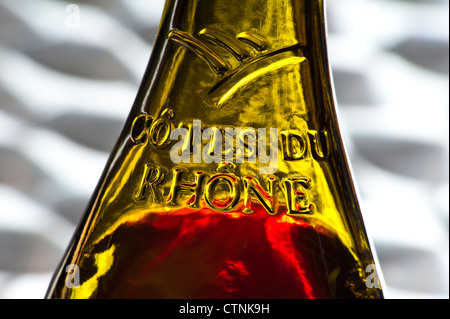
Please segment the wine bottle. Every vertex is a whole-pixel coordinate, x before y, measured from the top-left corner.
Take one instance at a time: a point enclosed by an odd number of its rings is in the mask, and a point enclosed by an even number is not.
[[[257,299],[344,298],[383,298],[383,291],[375,271],[375,254],[366,233],[338,122],[327,55],[324,5],[322,0],[167,0],[149,63],[128,118],[89,204],[47,292],[47,298],[150,298],[154,299],[253,298]]]

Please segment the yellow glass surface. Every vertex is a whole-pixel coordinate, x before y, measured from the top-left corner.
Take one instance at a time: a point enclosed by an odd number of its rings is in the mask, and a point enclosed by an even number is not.
[[[337,120],[327,56],[323,1],[319,0],[169,0],[166,4],[151,59],[123,130],[82,220],[48,290],[47,298],[382,298],[383,294],[378,281],[367,270],[375,262],[364,226]],[[67,265],[76,265],[78,285],[73,286],[74,272],[67,272]]]

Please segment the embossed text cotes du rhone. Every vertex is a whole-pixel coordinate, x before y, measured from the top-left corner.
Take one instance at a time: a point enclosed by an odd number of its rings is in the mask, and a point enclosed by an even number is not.
[[[135,196],[137,200],[147,200],[157,204],[178,205],[180,193],[188,196],[187,204],[189,208],[201,208],[201,197],[205,206],[215,211],[222,212],[235,211],[240,199],[245,199],[240,210],[243,214],[254,214],[251,197],[255,197],[269,215],[278,215],[276,192],[278,186],[283,192],[288,215],[313,214],[315,206],[307,194],[313,185],[311,178],[304,176],[290,176],[279,179],[276,175],[278,163],[278,144],[281,144],[281,161],[297,161],[310,157],[320,161],[328,157],[330,148],[327,130],[302,132],[298,130],[282,130],[278,133],[278,128],[270,128],[269,139],[265,128],[244,128],[226,127],[219,125],[202,125],[201,120],[184,121],[174,125],[175,111],[167,107],[157,117],[142,113],[135,118],[130,131],[131,140],[139,147],[147,145],[160,150],[169,149],[172,163],[217,163],[218,167],[214,174],[195,169],[191,172],[181,167],[174,167],[170,173],[164,166],[145,163]],[[255,175],[235,176],[235,163],[241,164],[246,162],[259,165],[259,172],[265,176],[263,184]],[[163,190],[161,186],[166,180],[170,180],[169,194],[163,197]],[[218,188],[222,193],[225,186],[227,194],[226,198],[217,199]]]

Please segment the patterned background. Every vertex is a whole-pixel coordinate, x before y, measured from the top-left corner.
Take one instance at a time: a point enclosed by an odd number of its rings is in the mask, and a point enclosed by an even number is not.
[[[94,188],[131,106],[151,51],[163,4],[161,0],[81,0],[74,2],[50,0],[0,0],[0,298],[41,298]],[[449,264],[449,195],[448,82],[449,68],[449,2],[444,0],[328,0],[329,53],[334,75],[340,118],[360,193],[366,225],[373,238],[390,297],[395,298],[449,298]],[[73,19],[74,8],[79,10],[79,20]]]

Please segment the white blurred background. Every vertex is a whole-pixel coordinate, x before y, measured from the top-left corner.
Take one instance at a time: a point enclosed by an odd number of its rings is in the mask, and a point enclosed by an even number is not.
[[[0,0],[0,298],[43,298],[51,277],[95,187],[132,104],[149,58],[163,6],[163,0],[87,0],[73,2],[50,0]],[[449,298],[449,155],[449,14],[448,0],[327,0],[329,56],[333,71],[341,123],[360,193],[366,225],[373,239],[390,298],[420,299]]]

